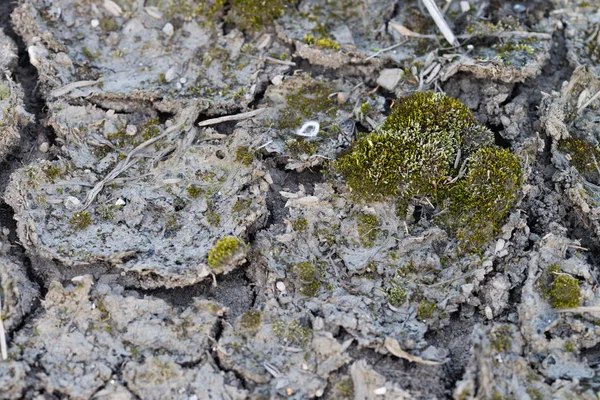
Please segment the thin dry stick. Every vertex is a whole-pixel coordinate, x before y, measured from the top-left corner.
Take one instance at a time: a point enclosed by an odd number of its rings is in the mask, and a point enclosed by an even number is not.
[[[7,352],[7,347],[5,331],[2,318],[2,306],[1,297],[0,299],[0,349],[1,355],[3,360],[7,360],[8,357]]]
[[[101,80],[89,80],[85,81],[79,81],[71,83],[54,90],[49,94],[53,97],[57,97],[66,94],[75,89],[88,86],[92,86],[97,84],[101,82]]]
[[[586,312],[593,313],[600,313],[600,307],[598,306],[591,306],[587,307],[579,307],[573,308],[557,309],[556,311],[559,313],[588,313]]]
[[[218,124],[223,122],[244,120],[245,119],[251,118],[260,114],[266,110],[266,108],[262,108],[260,109],[254,110],[242,113],[215,118],[199,122],[198,126],[202,127],[207,126]]]
[[[393,45],[391,46],[378,51],[365,59],[365,61],[369,60],[381,54],[395,49],[407,42],[407,40],[405,40],[401,42]]]
[[[457,47],[460,45],[456,37],[450,28],[445,20],[444,16],[439,9],[436,3],[432,0],[422,0],[434,21],[441,32],[446,39],[453,47]]]
[[[600,97],[600,89],[596,94],[580,107],[577,111],[578,115],[580,113],[586,108],[594,101],[599,97]]]

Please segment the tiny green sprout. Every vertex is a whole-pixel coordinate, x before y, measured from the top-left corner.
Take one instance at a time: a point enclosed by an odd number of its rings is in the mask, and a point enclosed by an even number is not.
[[[575,343],[571,340],[569,340],[565,342],[564,349],[569,352],[574,353],[576,352],[576,348]]]
[[[422,300],[419,305],[417,309],[417,317],[421,320],[425,320],[433,318],[434,314],[434,310],[435,311],[437,307],[436,303],[430,302],[428,302],[424,300]]]
[[[83,212],[78,212],[73,215],[69,221],[74,230],[83,230],[94,223],[89,212],[85,211],[81,211]]]
[[[62,171],[60,167],[54,165],[50,165],[43,168],[43,171],[46,176],[50,181],[54,182],[62,173]]]
[[[208,265],[213,269],[219,269],[230,261],[233,257],[243,246],[243,242],[239,239],[235,237],[231,236],[227,236],[222,238],[217,242],[213,248],[209,250],[208,257]]]
[[[307,231],[309,227],[309,223],[307,219],[303,217],[300,217],[296,219],[291,221],[292,228],[296,231],[299,232],[303,232]]]
[[[193,198],[197,198],[205,193],[204,189],[201,188],[201,187],[194,185],[190,185],[186,187],[186,191],[187,191],[189,196]]]
[[[242,164],[247,167],[251,165],[253,160],[253,153],[251,152],[247,146],[241,146],[237,148],[236,153],[236,162],[238,162]]]
[[[262,312],[255,310],[249,310],[244,313],[240,318],[239,325],[242,329],[247,330],[255,330],[259,328],[262,323]]]
[[[357,228],[360,240],[363,246],[368,247],[372,247],[377,237],[378,230],[379,220],[376,216],[369,214],[363,214],[358,214],[357,221]]]
[[[82,52],[83,54],[88,60],[93,61],[97,59],[99,57],[100,53],[101,52],[94,53],[86,47],[83,47]]]
[[[301,288],[300,292],[305,296],[312,297],[316,295],[320,286],[319,277],[318,271],[313,262],[306,261],[300,263],[294,264],[293,269],[299,281]]]
[[[406,301],[407,297],[405,290],[397,285],[395,285],[385,290],[387,300],[389,304],[395,307],[399,307]]]
[[[493,331],[490,336],[490,343],[493,349],[497,352],[506,352],[510,350],[511,346],[511,330],[509,326],[505,325],[498,328]]]
[[[111,17],[106,16],[108,17],[102,17],[99,22],[100,22],[99,25],[101,29],[105,32],[110,32],[117,31],[119,28],[119,24]]]
[[[303,154],[310,155],[314,154],[318,148],[318,144],[313,142],[308,141],[303,139],[291,139],[286,142],[284,148],[288,152],[293,156],[296,157]]]

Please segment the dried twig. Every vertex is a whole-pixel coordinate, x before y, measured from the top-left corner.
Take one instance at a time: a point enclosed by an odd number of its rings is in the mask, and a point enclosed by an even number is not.
[[[101,82],[103,80],[85,80],[83,81],[79,81],[68,84],[52,91],[51,91],[50,95],[53,97],[57,97],[68,93],[75,89],[95,85]]]
[[[600,96],[600,90],[589,99],[589,100],[580,107],[578,108],[577,113],[579,114]]]
[[[8,356],[7,353],[7,349],[6,336],[3,323],[2,314],[2,306],[1,297],[0,300],[0,349],[1,355],[3,360],[7,360]]]
[[[457,47],[460,45],[456,37],[450,28],[445,20],[444,16],[439,9],[436,3],[432,0],[422,0],[425,6],[429,12],[434,21],[443,35],[446,39],[452,46]]]
[[[200,127],[218,124],[223,122],[244,120],[245,119],[251,118],[260,114],[266,110],[266,108],[259,109],[233,115],[230,115],[211,119],[199,122],[198,125]]]
[[[396,356],[407,360],[411,362],[414,362],[426,365],[438,365],[442,364],[438,361],[426,360],[421,357],[412,355],[402,349],[397,340],[387,337],[384,342],[385,348],[391,353]]]
[[[557,309],[556,311],[559,313],[600,313],[600,306],[591,306],[587,307],[579,307],[573,308]]]
[[[365,61],[369,60],[381,54],[395,49],[407,42],[406,40],[403,41],[398,43],[391,46],[378,51],[365,59]]]

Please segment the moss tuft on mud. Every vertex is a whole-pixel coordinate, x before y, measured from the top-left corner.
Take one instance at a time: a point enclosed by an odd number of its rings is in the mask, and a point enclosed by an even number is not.
[[[226,236],[219,240],[211,250],[209,250],[208,257],[208,265],[213,269],[218,269],[227,264],[239,249],[243,246],[243,242],[237,238],[232,236]]]
[[[236,153],[236,162],[238,162],[242,164],[247,167],[251,165],[253,161],[253,154],[249,149],[247,146],[241,146],[237,148]]]
[[[299,128],[304,121],[309,120],[318,119],[320,113],[329,118],[333,118],[336,115],[337,109],[335,100],[328,96],[336,90],[325,84],[318,81],[313,81],[302,86],[297,90],[285,96],[286,106],[280,113],[277,125],[279,129],[292,129]]]
[[[456,234],[457,238],[466,243],[466,250],[476,250],[491,239],[498,231],[509,210],[515,203],[522,181],[522,173],[518,157],[508,150],[493,146],[493,135],[485,127],[478,125],[470,110],[457,100],[439,93],[419,92],[399,100],[381,129],[355,140],[347,151],[341,154],[333,164],[334,170],[343,177],[357,199],[364,201],[392,200],[397,202],[400,214],[404,212],[408,203],[418,198],[424,198],[441,208],[443,217],[437,220]]]
[[[579,285],[579,281],[575,278],[563,272],[559,264],[555,263],[550,265],[540,279],[540,287],[543,294],[548,300],[551,306],[558,309],[565,308],[573,308],[581,306],[582,297]]]
[[[589,181],[596,183],[600,181],[600,164],[598,164],[600,157],[600,151],[592,144],[586,141],[576,138],[568,138],[570,139],[561,140],[558,145],[558,150],[566,154],[573,167]]]
[[[93,224],[93,220],[89,212],[85,211],[81,211],[83,212],[78,212],[73,215],[69,221],[70,224],[74,230],[83,230]]]
[[[358,214],[357,221],[357,229],[359,236],[361,244],[366,247],[372,247],[377,237],[379,223],[379,219],[375,216],[370,214],[363,214]]]
[[[304,296],[312,297],[316,295],[320,286],[319,275],[318,270],[313,262],[308,261],[304,261],[293,265],[293,270],[297,278],[300,287],[300,291]]]
[[[247,330],[255,330],[259,328],[262,323],[262,312],[255,310],[249,310],[244,313],[240,318],[239,325],[242,329]]]

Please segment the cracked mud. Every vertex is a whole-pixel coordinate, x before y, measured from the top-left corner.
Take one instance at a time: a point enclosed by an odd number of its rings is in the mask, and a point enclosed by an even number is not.
[[[600,4],[596,1],[437,1],[461,46],[455,49],[446,42],[421,1],[205,0],[23,0],[0,2],[0,316],[6,348],[0,360],[0,399],[40,398],[181,399],[597,399],[600,394],[600,244]]]

